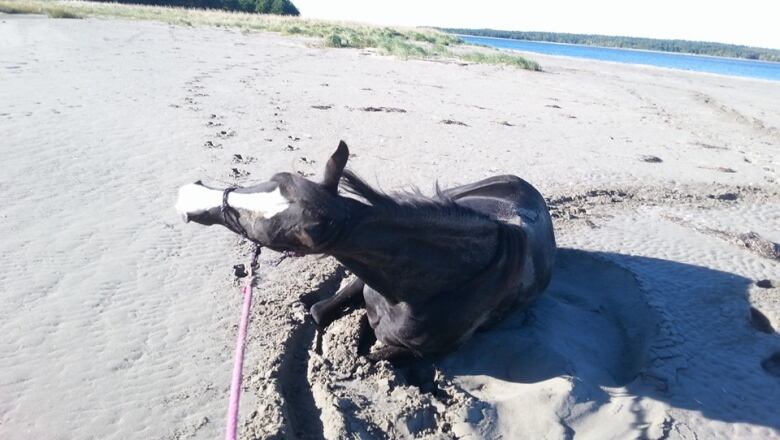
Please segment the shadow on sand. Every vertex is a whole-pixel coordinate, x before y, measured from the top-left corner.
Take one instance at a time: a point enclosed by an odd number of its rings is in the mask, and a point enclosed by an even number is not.
[[[761,332],[751,322],[751,309],[745,297],[752,280],[733,274],[672,261],[619,254],[560,249],[552,282],[546,294],[528,311],[515,313],[491,329],[478,333],[459,350],[440,361],[439,365],[448,376],[483,376],[513,383],[530,384],[561,376],[574,377],[572,394],[576,400],[583,396],[597,407],[609,402],[609,396],[601,387],[625,387],[631,395],[650,397],[673,406],[701,412],[705,417],[726,422],[743,422],[775,428],[780,427],[775,411],[780,398],[780,380],[762,365],[780,345],[778,334]]]

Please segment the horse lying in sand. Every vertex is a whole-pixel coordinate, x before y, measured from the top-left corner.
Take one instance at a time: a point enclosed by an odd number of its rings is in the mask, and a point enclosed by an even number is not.
[[[442,191],[430,198],[415,193],[385,194],[374,189],[352,172],[344,170],[350,152],[342,141],[327,163],[323,182],[317,183],[290,173],[277,173],[269,181],[251,187],[222,190],[198,182],[180,187],[177,208],[185,220],[207,225],[220,224],[264,247],[303,254],[330,254],[356,275],[356,279],[331,297],[313,305],[309,312],[321,330],[337,319],[351,306],[365,306],[369,324],[383,347],[369,356],[373,359],[397,360],[412,356],[440,355],[454,350],[477,330],[492,325],[514,307],[527,308],[549,284],[556,248],[552,222],[544,199],[536,189],[520,178],[508,175],[492,177],[470,184]],[[340,188],[354,197],[339,195]]]

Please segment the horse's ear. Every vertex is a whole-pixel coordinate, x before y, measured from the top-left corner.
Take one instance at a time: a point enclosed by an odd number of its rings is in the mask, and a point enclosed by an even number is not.
[[[338,185],[349,156],[349,151],[346,143],[342,140],[339,144],[336,150],[329,159],[327,163],[322,184],[326,189],[335,194],[338,190]]]

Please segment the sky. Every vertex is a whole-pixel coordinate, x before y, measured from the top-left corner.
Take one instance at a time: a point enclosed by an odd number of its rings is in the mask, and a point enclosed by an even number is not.
[[[510,30],[583,33],[722,42],[780,49],[780,1],[776,0],[581,0],[547,0],[525,1],[495,0],[383,0],[293,0],[303,17],[364,22],[384,25],[483,28]]]

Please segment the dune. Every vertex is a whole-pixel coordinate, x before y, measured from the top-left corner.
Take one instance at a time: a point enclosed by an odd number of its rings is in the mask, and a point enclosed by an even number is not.
[[[531,310],[515,313],[444,358],[405,369],[358,357],[360,314],[357,310],[327,329],[321,355],[313,352],[314,328],[305,315],[309,304],[334,292],[352,276],[330,258],[292,258],[264,251],[250,329],[241,410],[241,438],[539,438],[628,439],[780,438],[780,288],[780,154],[780,107],[776,82],[534,55],[544,72],[477,64],[399,59],[360,49],[323,49],[309,39],[223,29],[101,19],[64,20],[22,15],[0,15],[0,341],[0,439],[212,439],[222,435],[241,296],[231,266],[248,261],[250,245],[228,231],[183,224],[173,208],[178,186],[198,180],[242,186],[285,170],[318,179],[328,156],[341,138],[350,143],[352,169],[388,190],[415,185],[426,191],[509,172],[530,181],[548,198],[560,247],[551,286]]]

